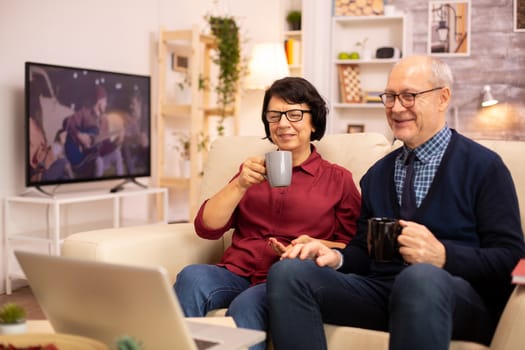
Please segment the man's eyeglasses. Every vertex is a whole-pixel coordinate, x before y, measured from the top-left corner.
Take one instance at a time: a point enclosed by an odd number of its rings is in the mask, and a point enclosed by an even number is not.
[[[310,113],[310,110],[292,109],[291,110],[283,111],[284,112],[279,111],[275,111],[269,110],[265,112],[265,116],[266,120],[270,123],[276,123],[281,121],[282,115],[285,115],[288,121],[291,122],[297,122],[302,120],[303,118],[303,114],[306,113]]]
[[[415,93],[404,92],[399,94],[389,93],[383,93],[379,95],[384,106],[391,109],[394,105],[397,96],[402,106],[406,108],[410,108],[415,104],[415,100],[416,96],[438,90],[443,89],[443,87],[437,87],[435,88]]]

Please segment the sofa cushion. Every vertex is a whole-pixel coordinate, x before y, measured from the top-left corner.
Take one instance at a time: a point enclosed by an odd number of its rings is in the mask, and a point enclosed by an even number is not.
[[[374,133],[358,133],[354,134],[333,134],[327,135],[320,141],[315,143],[319,153],[327,160],[340,165],[348,169],[352,172],[354,181],[359,190],[359,182],[361,178],[365,173],[374,163],[392,150],[392,144],[382,134]]]
[[[238,170],[242,162],[247,158],[253,156],[259,156],[264,157],[264,153],[277,148],[269,141],[256,136],[224,136],[214,141],[209,151],[202,181],[200,194],[199,203],[216,193],[229,181]],[[352,170],[356,185],[359,186],[359,181],[368,168],[392,149],[390,142],[380,133],[359,133],[357,134],[335,134],[325,135],[319,142],[314,142],[319,153],[327,160]]]
[[[221,241],[207,240],[199,238],[196,234],[191,223],[178,223],[176,224],[165,224],[136,226],[117,229],[101,229],[73,234],[66,238],[61,248],[61,255],[99,261],[117,263],[158,266],[163,266],[168,271],[170,280],[174,284],[178,272],[184,267],[197,261],[204,263],[213,263],[219,260],[223,252],[223,245]]]
[[[510,171],[515,185],[520,206],[520,212],[522,227],[525,223],[525,167],[523,163],[525,152],[525,142],[521,141],[513,141],[509,140],[505,141],[499,140],[475,140],[479,143],[489,148],[499,154]]]
[[[525,311],[525,285],[517,285],[510,298],[500,319],[492,341],[490,349],[493,350],[505,350],[522,349],[525,345],[525,333],[524,329]]]

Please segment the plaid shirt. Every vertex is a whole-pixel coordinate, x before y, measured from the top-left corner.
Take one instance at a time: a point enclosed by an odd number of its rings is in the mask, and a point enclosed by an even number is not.
[[[447,125],[429,140],[414,150],[417,157],[414,163],[414,169],[415,173],[414,186],[417,206],[419,207],[427,193],[430,187],[445,151],[451,138],[451,132]],[[401,203],[401,195],[406,172],[405,160],[410,150],[405,145],[402,151],[396,159],[394,175],[394,180],[396,188],[398,203]]]

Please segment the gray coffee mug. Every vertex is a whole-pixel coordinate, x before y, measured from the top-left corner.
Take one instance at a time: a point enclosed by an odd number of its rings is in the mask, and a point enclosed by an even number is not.
[[[399,249],[399,245],[397,241],[398,236],[401,235],[402,227],[396,219],[381,217],[376,217],[368,219],[368,227],[367,240],[369,253],[372,259],[382,262],[388,262],[394,260],[395,257],[400,257]]]
[[[285,187],[291,185],[292,171],[292,155],[290,151],[283,151],[279,150],[277,151],[272,151],[265,154],[265,163],[267,175],[267,179],[272,187]]]

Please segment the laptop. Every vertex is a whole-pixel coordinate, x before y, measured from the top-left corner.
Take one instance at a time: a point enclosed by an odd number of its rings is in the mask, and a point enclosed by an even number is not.
[[[130,336],[139,341],[144,349],[231,350],[246,348],[265,340],[265,332],[253,330],[206,324],[185,319],[168,278],[167,272],[162,267],[142,267],[99,262],[20,251],[15,253],[35,297],[56,332],[84,336],[99,340],[111,348],[115,347],[117,339],[124,336]]]

